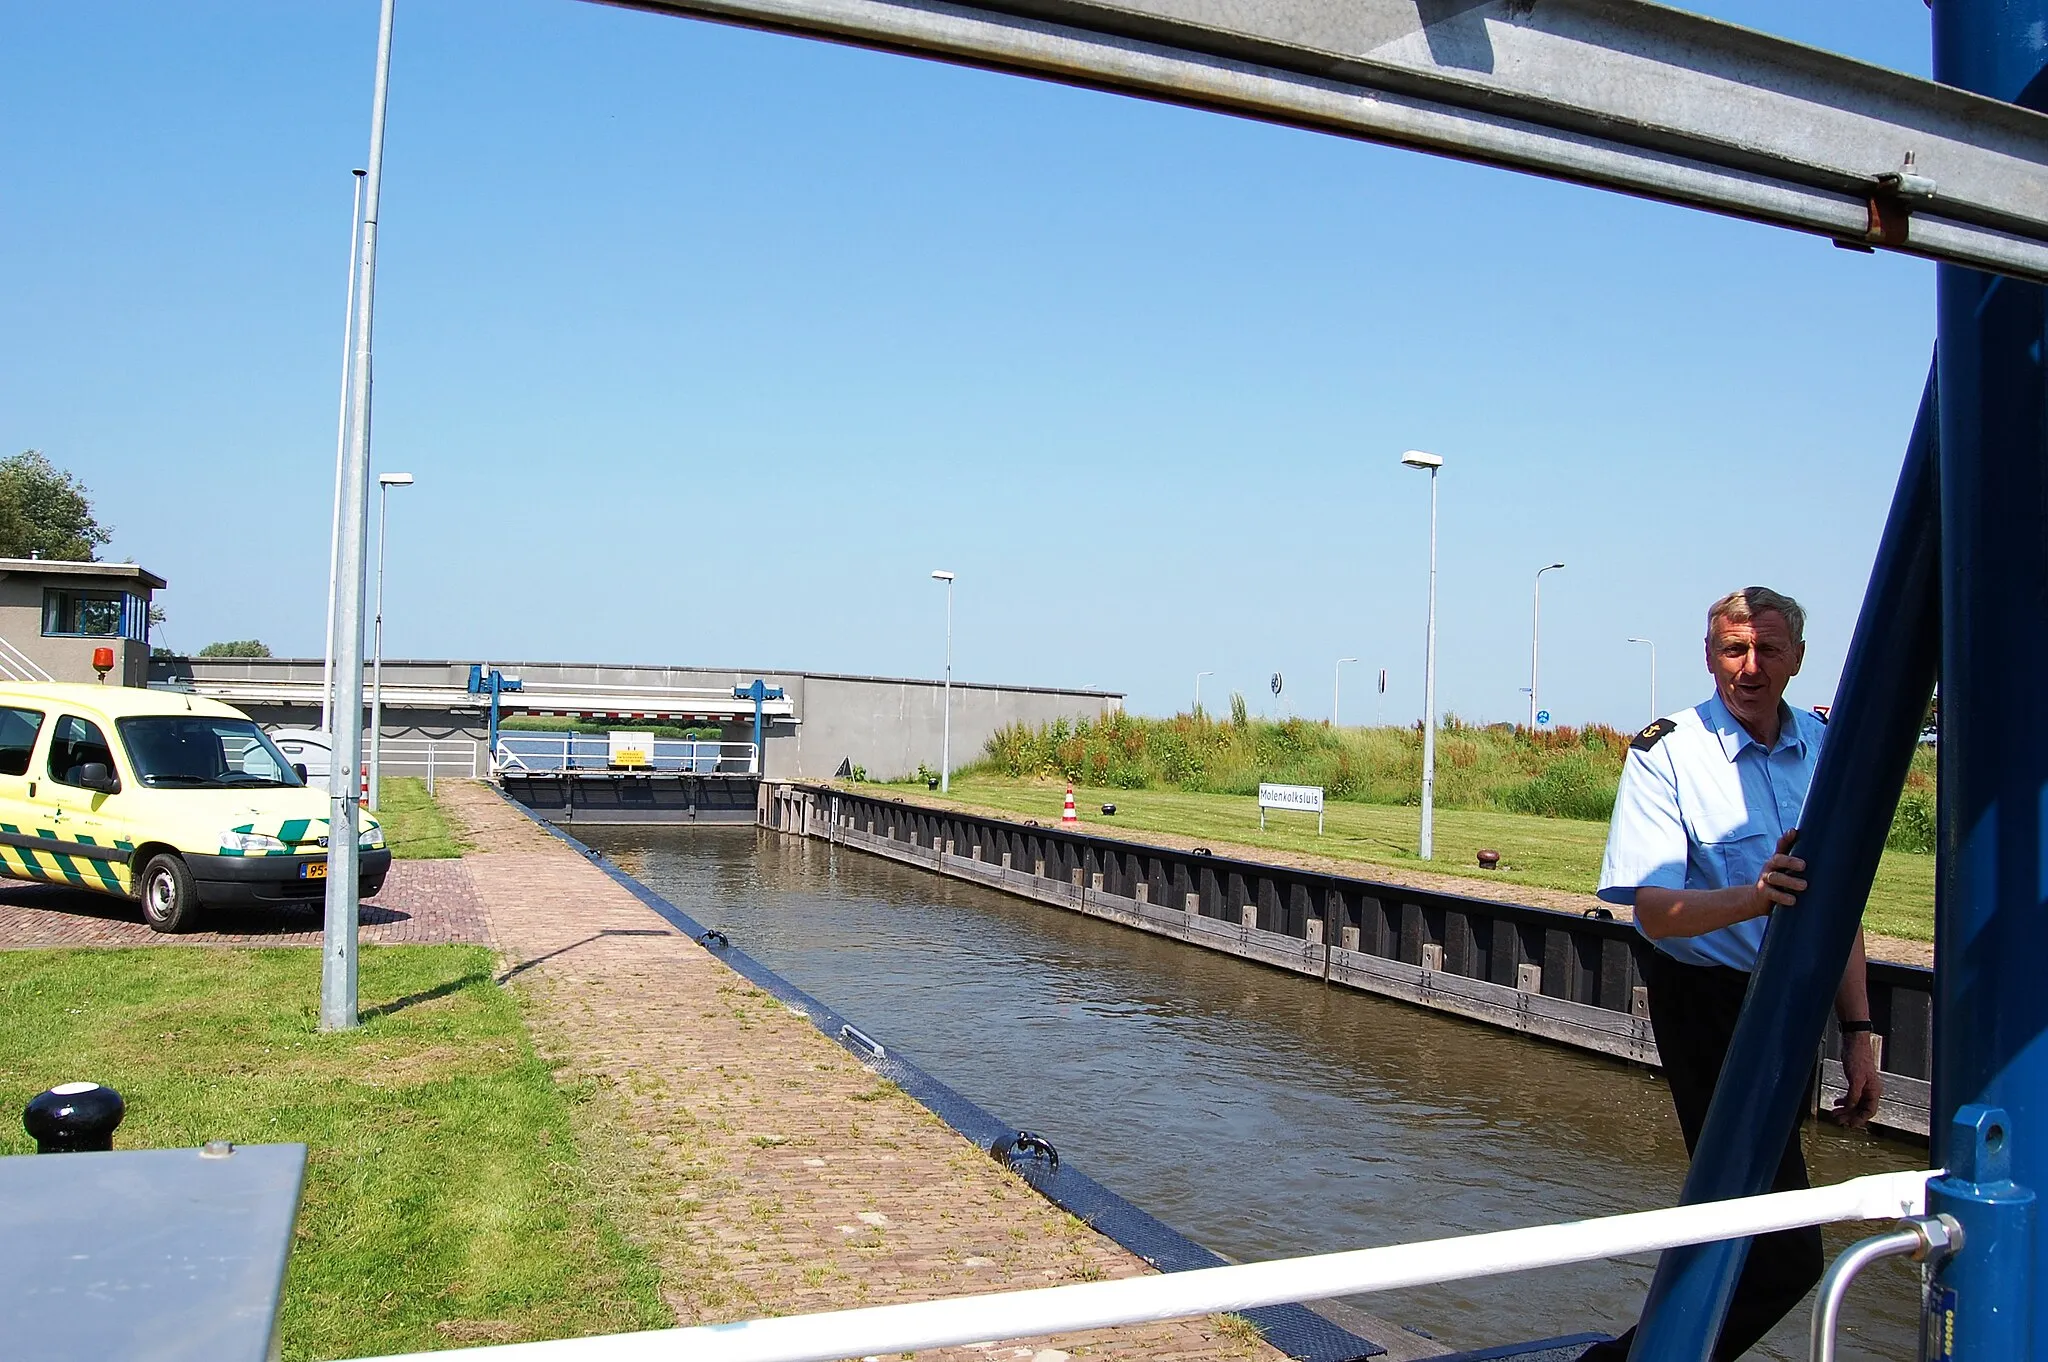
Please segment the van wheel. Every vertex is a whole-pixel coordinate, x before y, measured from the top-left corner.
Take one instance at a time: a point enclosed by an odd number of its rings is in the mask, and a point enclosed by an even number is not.
[[[165,853],[153,857],[145,864],[140,879],[140,899],[146,924],[153,930],[164,933],[176,933],[190,930],[196,919],[198,907],[196,887],[186,863],[178,855]]]

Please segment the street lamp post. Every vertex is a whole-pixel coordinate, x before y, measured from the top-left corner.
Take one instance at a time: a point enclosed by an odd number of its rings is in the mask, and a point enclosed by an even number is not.
[[[351,239],[338,422],[334,496],[331,531],[326,635],[324,643],[320,730],[331,734],[332,717],[335,601],[339,565],[343,471],[347,448],[354,332],[356,267],[365,169],[353,170],[355,181]]]
[[[374,811],[380,807],[381,785],[381,746],[382,724],[381,682],[383,605],[385,561],[386,523],[389,489],[395,486],[411,486],[415,480],[412,474],[400,472],[379,474],[378,564],[373,639],[372,695],[369,775],[369,807]]]
[[[1532,609],[1532,667],[1530,693],[1529,726],[1532,731],[1537,727],[1539,710],[1540,662],[1540,600],[1541,578],[1545,572],[1561,569],[1566,565],[1560,562],[1541,567],[1535,575],[1534,601]]]
[[[1214,670],[1198,672],[1195,677],[1195,686],[1194,709],[1196,715],[1201,714],[1200,692],[1202,678],[1215,675]]]
[[[951,645],[954,572],[946,570],[936,570],[931,573],[933,579],[943,581],[946,587],[946,640],[944,694],[942,728],[942,758],[940,776],[940,789],[943,794],[950,790],[950,687],[952,667]]]
[[[1629,637],[1626,642],[1647,645],[1650,650],[1649,686],[1650,690],[1650,720],[1653,724],[1659,716],[1656,694],[1656,647],[1654,641],[1645,638]]]
[[[1345,663],[1356,663],[1359,659],[1355,657],[1343,657],[1337,659],[1333,687],[1333,700],[1331,726],[1334,731],[1339,725],[1339,704],[1341,693],[1341,668]]]
[[[323,920],[320,1028],[324,1031],[352,1030],[358,1025],[359,848],[362,831],[357,799],[363,731],[363,672],[361,610],[364,603],[368,503],[374,286],[384,138],[395,0],[381,0],[371,130],[358,249],[353,362],[343,471],[338,563],[334,594],[334,646],[328,851]]]
[[[1427,470],[1430,478],[1429,564],[1424,704],[1423,756],[1419,858],[1427,860],[1433,857],[1434,718],[1435,649],[1436,637],[1436,573],[1437,475],[1443,463],[1440,456],[1417,450],[1405,452],[1401,461],[1405,466]]]

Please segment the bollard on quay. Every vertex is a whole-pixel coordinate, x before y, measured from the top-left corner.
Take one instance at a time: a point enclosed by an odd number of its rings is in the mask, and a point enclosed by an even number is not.
[[[22,1119],[25,1130],[37,1143],[39,1154],[110,1151],[113,1146],[113,1134],[125,1115],[125,1103],[117,1091],[94,1082],[72,1082],[60,1084],[33,1097],[24,1110]]]

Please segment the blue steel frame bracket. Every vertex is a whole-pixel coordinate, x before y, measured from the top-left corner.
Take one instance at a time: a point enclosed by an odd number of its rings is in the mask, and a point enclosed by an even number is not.
[[[523,691],[523,681],[518,678],[507,678],[497,668],[490,668],[487,673],[485,664],[472,664],[467,685],[468,694],[487,695],[489,700],[488,723],[488,745],[489,759],[495,763],[499,744],[500,716],[499,698],[502,693]]]
[[[1965,1358],[1972,1362],[2003,1362],[2030,1357],[2035,1194],[2011,1180],[2013,1128],[2004,1109],[1971,1103],[1959,1109],[1948,1130],[1949,1163],[1946,1175],[1929,1183],[1927,1211],[1951,1216],[1963,1227],[1963,1249],[1942,1262],[1930,1282],[1925,1307],[1926,1338],[1921,1356],[1934,1362]]]
[[[734,699],[751,700],[754,706],[753,733],[755,774],[762,774],[765,765],[762,748],[763,734],[763,705],[766,700],[784,698],[784,689],[780,687],[769,687],[762,679],[758,678],[745,687],[735,687],[732,692]]]

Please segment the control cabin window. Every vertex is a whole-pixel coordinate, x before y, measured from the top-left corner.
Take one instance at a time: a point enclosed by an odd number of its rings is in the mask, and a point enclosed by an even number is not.
[[[46,636],[128,638],[140,641],[146,637],[148,607],[141,597],[127,592],[65,588],[45,588],[42,632]]]
[[[15,708],[0,707],[0,775],[25,776],[28,771],[32,753],[44,716],[41,712]]]
[[[48,769],[49,778],[61,784],[82,788],[82,768],[89,763],[101,763],[110,773],[116,770],[109,746],[98,726],[74,715],[61,717],[54,731]]]

